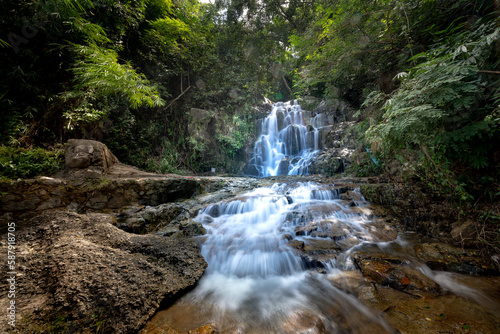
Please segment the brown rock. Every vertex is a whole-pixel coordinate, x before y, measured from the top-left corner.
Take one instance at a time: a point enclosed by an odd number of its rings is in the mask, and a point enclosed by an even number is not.
[[[65,162],[67,167],[77,169],[82,169],[90,166],[97,167],[100,172],[104,173],[112,166],[118,162],[118,159],[110,152],[105,144],[93,140],[75,139],[70,139],[67,145],[65,157]]]
[[[289,240],[288,244],[290,247],[301,250],[304,250],[304,241],[296,240],[295,239],[290,241]]]
[[[383,286],[388,286],[394,289],[403,291],[416,290],[434,292],[439,292],[440,290],[439,286],[433,281],[420,272],[419,270],[404,264],[404,261],[397,259],[388,259],[369,257],[368,259],[359,255],[355,256],[356,263],[361,269],[364,276]]]
[[[116,333],[126,333],[137,332],[156,311],[162,302],[177,299],[181,292],[195,284],[204,272],[206,264],[199,251],[197,242],[190,238],[171,238],[152,235],[135,235],[124,232],[113,225],[112,216],[105,214],[91,214],[83,215],[65,212],[44,212],[17,229],[19,255],[15,258],[19,268],[25,267],[18,282],[16,297],[19,302],[18,319],[30,315],[30,320],[20,328],[21,332],[31,332],[38,328],[49,328],[51,319],[55,315],[62,320],[66,332],[82,333],[100,317],[104,320],[106,327]],[[6,294],[0,298],[0,305],[4,305]]]
[[[207,324],[203,326],[194,330],[191,330],[187,333],[190,334],[218,334],[219,332],[215,325],[216,324]]]

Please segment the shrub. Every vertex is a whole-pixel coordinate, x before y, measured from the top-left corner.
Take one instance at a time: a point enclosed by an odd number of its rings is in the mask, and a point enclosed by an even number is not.
[[[40,175],[50,175],[57,171],[64,162],[64,151],[61,149],[48,150],[40,148],[28,149],[5,146],[0,146],[0,176],[7,179],[30,178]]]

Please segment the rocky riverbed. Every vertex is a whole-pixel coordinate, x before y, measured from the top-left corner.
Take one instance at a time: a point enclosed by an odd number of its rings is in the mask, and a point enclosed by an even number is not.
[[[290,211],[290,219],[304,221],[284,235],[286,247],[308,267],[309,281],[328,282],[328,289],[334,289],[341,301],[354,299],[362,305],[355,313],[366,308],[386,325],[376,328],[404,333],[494,333],[500,325],[500,283],[496,258],[482,256],[470,239],[475,235],[467,229],[468,223],[449,222],[450,217],[435,209],[439,205],[410,186],[389,183],[380,178],[333,179],[322,176],[282,177],[260,179],[225,177],[191,177],[149,174],[118,163],[108,153],[90,154],[87,141],[73,142],[73,152],[83,164],[54,177],[0,183],[1,256],[6,260],[8,253],[7,225],[15,222],[15,287],[16,327],[9,326],[7,316],[0,317],[1,332],[66,333],[237,333],[253,331],[242,327],[225,327],[197,314],[195,310],[177,301],[196,286],[208,265],[199,251],[206,231],[197,214],[216,203],[228,203],[255,188],[276,184],[312,182],[338,194],[338,208],[332,205],[328,210],[340,213],[348,209],[370,221],[365,227],[377,241],[376,246],[353,239],[357,232],[340,221],[302,218],[298,209]],[[312,311],[300,311],[281,321],[280,333],[330,333],[323,316]],[[337,321],[337,333],[371,333],[374,329],[369,323],[343,314],[335,304],[328,314]],[[6,310],[10,304],[8,274],[3,270],[0,294],[0,307]],[[326,265],[333,260],[341,264],[348,250],[351,266],[340,275]],[[451,232],[443,233],[446,220]],[[318,212],[323,208],[318,204],[311,212]],[[332,301],[336,296],[317,296]],[[363,196],[373,204],[364,202]]]

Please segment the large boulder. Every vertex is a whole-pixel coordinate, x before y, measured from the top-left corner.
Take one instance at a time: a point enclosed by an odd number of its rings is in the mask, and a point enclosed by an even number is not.
[[[112,216],[105,214],[80,214],[58,211],[39,215],[16,230],[17,271],[16,308],[19,322],[16,326],[20,332],[42,332],[87,333],[89,328],[97,328],[96,331],[119,333],[136,333],[163,303],[170,303],[198,281],[206,268],[206,263],[200,253],[197,241],[192,238],[178,237],[174,238],[152,235],[136,235],[127,233],[115,227]],[[6,294],[0,298],[0,306],[6,309],[9,302]]]
[[[69,139],[66,150],[65,159],[66,166],[70,169],[85,169],[91,167],[93,171],[102,174],[106,173],[113,165],[119,162],[117,158],[113,155],[106,145],[98,141],[81,139]]]

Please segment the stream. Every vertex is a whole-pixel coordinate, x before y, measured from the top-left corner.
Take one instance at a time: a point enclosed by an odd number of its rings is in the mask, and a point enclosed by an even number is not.
[[[415,234],[396,230],[373,213],[372,208],[356,190],[349,193],[351,199],[341,195],[334,185],[325,185],[312,182],[276,183],[267,187],[260,187],[231,199],[206,206],[195,218],[208,230],[202,241],[201,251],[209,266],[196,288],[171,307],[158,313],[142,333],[169,333],[166,328],[182,333],[210,324],[221,333],[455,333],[461,332],[494,333],[500,325],[499,280],[495,278],[483,278],[433,270],[420,260],[416,253],[418,249],[434,247],[435,243],[421,239]]]
[[[357,187],[347,191],[335,185],[308,181],[300,183],[300,177],[288,177],[287,182],[270,184],[219,202],[206,205],[194,219],[202,223],[207,232],[200,240],[202,254],[209,265],[196,288],[170,307],[157,313],[142,333],[256,333],[457,333],[462,332],[495,333],[500,326],[500,280],[496,277],[469,276],[482,266],[472,265],[464,260],[469,254],[463,249],[449,246],[407,231],[396,223],[390,223],[378,216],[377,209],[365,200]],[[308,175],[308,167],[319,152],[324,115],[303,111],[296,101],[274,104],[269,115],[262,121],[260,134],[255,143],[249,165],[255,176],[262,177],[281,175]],[[194,331],[203,326],[209,326],[212,330]]]

